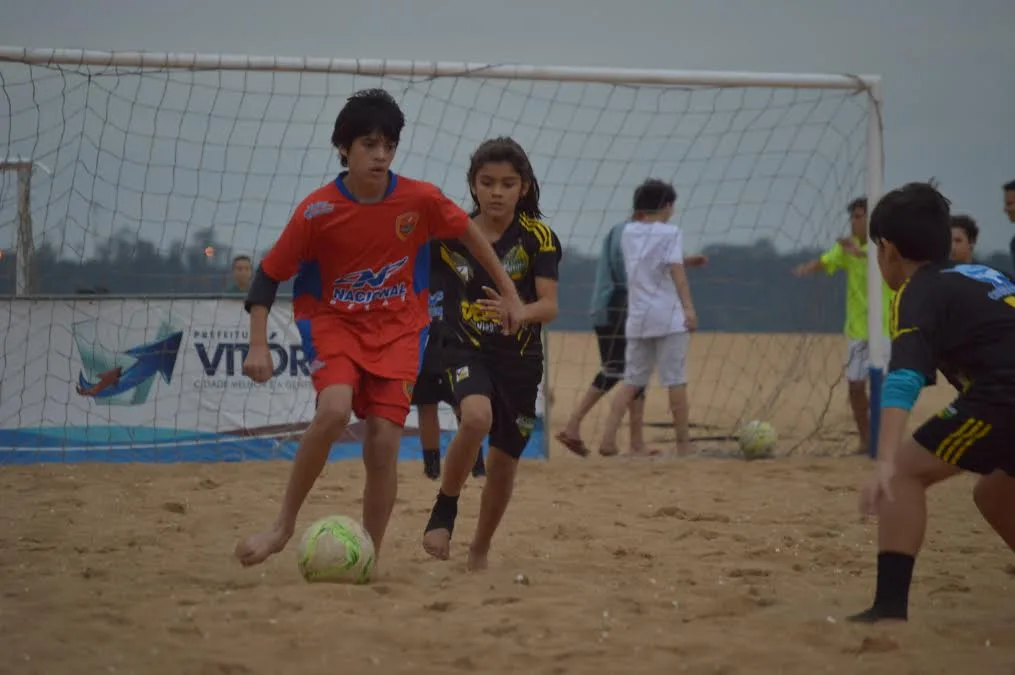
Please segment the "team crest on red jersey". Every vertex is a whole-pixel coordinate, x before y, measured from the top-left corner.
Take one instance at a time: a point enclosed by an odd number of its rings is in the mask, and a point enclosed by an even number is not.
[[[397,236],[403,240],[407,239],[415,229],[418,223],[420,215],[418,212],[407,212],[398,216],[395,220],[395,228]]]

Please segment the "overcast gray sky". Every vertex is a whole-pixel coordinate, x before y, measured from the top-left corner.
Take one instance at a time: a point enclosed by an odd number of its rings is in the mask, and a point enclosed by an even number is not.
[[[884,75],[887,186],[936,175],[957,211],[971,214],[982,225],[982,249],[1002,249],[1015,231],[1001,212],[1001,183],[1015,179],[1015,45],[1015,3],[1010,0],[679,0],[538,0],[496,2],[471,0],[346,2],[238,0],[154,2],[119,0],[34,0],[30,3],[4,3],[0,43],[19,46],[374,58],[696,69],[872,73]],[[704,206],[723,195],[696,191],[685,206],[690,228],[701,244],[723,238],[725,229],[744,225],[725,221],[742,216],[747,226],[763,215],[719,215]],[[562,239],[595,239],[600,222],[583,231],[581,209],[567,200],[595,200],[586,194],[567,196],[562,189],[551,205],[570,212]],[[299,174],[299,188],[285,187],[274,210],[266,207],[259,217],[278,218],[313,180]],[[0,210],[0,246],[11,245],[10,194],[3,195],[7,202]],[[411,174],[413,159],[403,148],[399,166]],[[458,157],[447,156],[445,166],[456,182]],[[549,155],[535,158],[544,171],[553,173]],[[432,137],[423,153],[441,153]],[[244,219],[240,213],[222,211],[215,216]],[[318,121],[331,122],[335,110],[327,109]],[[93,185],[94,200],[102,203],[104,192]],[[846,198],[825,189],[824,199]],[[588,208],[616,209],[615,202]],[[225,238],[231,240],[245,236],[237,230]],[[689,98],[676,106],[694,106]],[[256,249],[267,243],[258,235]],[[461,198],[462,189],[448,191]]]

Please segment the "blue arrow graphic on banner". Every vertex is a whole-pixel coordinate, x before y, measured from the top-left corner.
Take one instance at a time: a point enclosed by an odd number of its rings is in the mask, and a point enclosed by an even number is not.
[[[135,359],[135,363],[126,369],[119,367],[99,374],[97,382],[89,382],[80,371],[77,391],[79,395],[101,399],[112,397],[132,390],[157,374],[161,374],[168,384],[171,380],[182,339],[182,332],[176,332],[161,340],[129,349],[123,353]]]

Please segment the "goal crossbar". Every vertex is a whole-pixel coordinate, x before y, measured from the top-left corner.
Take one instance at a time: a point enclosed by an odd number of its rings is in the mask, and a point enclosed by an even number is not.
[[[519,80],[517,79],[641,85],[701,87],[781,87],[848,90],[859,92],[872,92],[880,82],[879,75],[771,73],[563,66],[539,66],[516,64],[490,64],[463,62],[303,57],[277,57],[245,55],[35,48],[0,46],[0,60],[38,65],[133,67],[149,69],[228,70],[298,72],[427,78],[450,77]]]

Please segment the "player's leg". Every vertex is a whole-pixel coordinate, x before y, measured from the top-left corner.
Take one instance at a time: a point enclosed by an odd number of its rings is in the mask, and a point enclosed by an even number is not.
[[[616,437],[625,412],[641,391],[647,387],[655,364],[656,346],[657,342],[656,338],[627,339],[626,347],[624,381],[614,395],[604,427],[600,448],[600,455],[611,456],[618,454]]]
[[[439,478],[441,469],[440,450],[440,435],[438,403],[440,399],[439,390],[442,385],[440,376],[422,371],[414,386],[411,404],[417,408],[420,441],[425,475],[432,480]]]
[[[359,382],[359,373],[351,360],[340,358],[331,358],[326,361],[327,366],[314,372],[313,379],[318,392],[317,407],[311,423],[302,437],[291,467],[289,480],[278,516],[270,529],[241,540],[235,548],[235,555],[244,566],[256,565],[283,549],[293,534],[298,514],[310,490],[324,468],[332,445],[340,439],[348,424],[351,416],[354,391]]]
[[[527,444],[536,420],[536,406],[539,384],[542,378],[542,364],[537,361],[498,367],[494,374],[496,382],[492,399],[493,421],[490,433],[488,476],[482,492],[479,516],[474,536],[470,545],[468,565],[471,570],[485,570],[493,537],[506,511],[513,492],[518,462]]]
[[[397,496],[398,484],[397,464],[405,419],[409,411],[412,383],[377,377],[368,374],[363,377],[363,385],[354,402],[355,412],[366,420],[366,434],[363,447],[363,461],[366,472],[363,496],[363,525],[372,538],[378,556]]]
[[[644,419],[646,396],[646,389],[643,387],[638,389],[634,399],[632,400],[627,409],[631,452],[635,454],[645,454],[650,453],[646,446],[644,438]]]
[[[440,477],[441,467],[440,444],[441,438],[439,420],[439,407],[435,404],[418,405],[417,411],[419,422],[419,430],[424,466],[424,474],[433,481]]]
[[[676,451],[678,456],[686,456],[692,454],[693,450],[690,437],[689,410],[686,371],[686,363],[690,342],[690,333],[675,333],[660,338],[658,360],[660,383],[668,389],[670,410],[676,435]]]
[[[447,449],[440,488],[423,534],[423,547],[431,556],[446,560],[450,554],[450,544],[457,515],[459,496],[476,461],[482,442],[490,433],[493,417],[491,402],[493,388],[487,369],[481,360],[471,357],[458,363],[448,371],[451,386],[458,401],[459,421],[458,429]]]
[[[981,514],[1013,552],[1015,552],[1015,459],[1011,459],[1005,469],[996,471],[979,479],[974,490],[974,500]]]
[[[869,417],[869,401],[867,389],[869,354],[869,345],[867,341],[861,340],[850,340],[848,347],[848,351],[845,369],[848,389],[847,390],[849,403],[857,430],[860,438],[857,453],[867,455],[870,434]]]
[[[997,434],[993,433],[993,425],[979,418],[976,411],[959,400],[927,421],[897,449],[894,459],[895,473],[891,482],[892,500],[882,500],[878,507],[878,546],[876,590],[872,607],[849,618],[853,621],[871,623],[882,620],[906,620],[908,616],[908,602],[915,560],[922,546],[926,528],[926,490],[932,485],[964,471],[990,474],[996,469],[999,445]]]
[[[600,400],[622,380],[625,342],[623,335],[616,327],[610,326],[594,326],[602,366],[579,403],[572,412],[565,427],[555,438],[578,456],[586,456],[590,453],[581,438],[581,424],[584,419]]]
[[[443,376],[442,381],[443,382],[442,391],[446,393],[446,398],[441,399],[452,406],[458,423],[461,424],[461,415],[453,394],[450,387],[447,383],[447,378]],[[476,459],[471,472],[471,475],[476,478],[481,478],[486,476],[486,472],[484,456],[481,444],[476,455]]]

